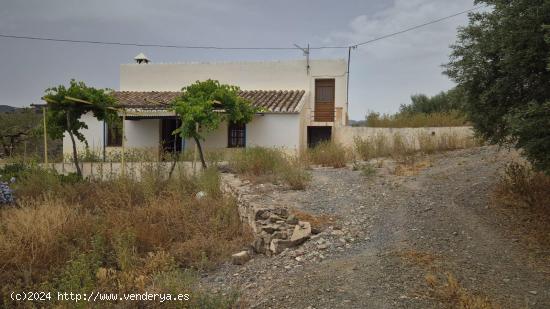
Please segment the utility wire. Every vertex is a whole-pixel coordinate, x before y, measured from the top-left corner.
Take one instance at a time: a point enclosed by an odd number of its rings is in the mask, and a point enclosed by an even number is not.
[[[126,46],[149,47],[175,48],[184,49],[203,49],[226,50],[294,50],[298,48],[294,47],[230,47],[208,46],[173,45],[154,44],[136,43],[115,42],[103,41],[80,40],[70,39],[62,39],[45,37],[23,36],[0,34],[0,37],[18,39],[61,42],[74,43],[96,44],[101,45],[113,45]]]
[[[0,38],[6,38],[30,40],[75,43],[106,45],[128,46],[145,47],[176,48],[179,49],[196,49],[219,50],[301,50],[297,47],[234,47],[212,46],[173,45],[137,43],[125,42],[100,41],[68,39],[63,39],[47,37],[27,36],[4,34],[0,33]],[[312,47],[308,48],[317,50],[324,49],[343,49],[354,48],[401,34],[436,23],[464,14],[474,11],[487,6],[488,5],[479,6],[444,17],[418,25],[362,42],[345,46],[322,46]]]
[[[434,20],[418,25],[410,27],[400,31],[385,35],[366,41],[349,46],[355,48],[359,46],[365,45],[370,43],[391,37],[401,34],[427,26],[433,24],[458,16],[464,14],[480,9],[488,5],[482,5],[463,11],[447,16]]]

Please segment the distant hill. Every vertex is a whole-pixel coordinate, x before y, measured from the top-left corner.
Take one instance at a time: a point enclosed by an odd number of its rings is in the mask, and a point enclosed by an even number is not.
[[[11,112],[13,112],[19,109],[19,108],[14,107],[6,105],[0,105],[0,113]]]

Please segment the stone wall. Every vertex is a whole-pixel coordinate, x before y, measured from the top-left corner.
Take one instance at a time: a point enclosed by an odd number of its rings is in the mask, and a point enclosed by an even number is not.
[[[308,239],[311,235],[311,227],[310,222],[300,221],[291,214],[287,208],[276,205],[267,205],[258,203],[254,201],[255,194],[251,183],[245,180],[244,181],[232,174],[223,173],[222,176],[222,191],[233,195],[237,198],[239,214],[243,222],[247,222],[251,228],[254,234],[254,242],[251,244],[254,252],[269,255],[280,253],[286,249],[300,245]]]

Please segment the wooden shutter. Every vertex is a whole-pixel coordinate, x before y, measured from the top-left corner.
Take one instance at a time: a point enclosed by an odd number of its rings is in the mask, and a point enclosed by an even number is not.
[[[315,102],[314,117],[314,121],[321,122],[333,122],[335,115],[335,79],[315,79]]]

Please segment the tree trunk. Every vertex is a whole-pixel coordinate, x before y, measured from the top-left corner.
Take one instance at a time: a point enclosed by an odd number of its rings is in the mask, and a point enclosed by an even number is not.
[[[78,155],[76,147],[76,143],[73,135],[70,129],[70,117],[68,111],[67,113],[67,131],[70,137],[72,144],[73,156],[73,160],[76,168],[76,172],[79,177],[82,177],[82,172],[79,165],[78,159]]]
[[[71,139],[73,152],[73,160],[76,168],[76,172],[79,177],[82,177],[82,172],[79,165],[78,156],[76,147],[76,143],[73,135],[69,130],[68,132]]]
[[[201,161],[203,169],[206,169],[207,167],[204,157],[204,156],[200,142],[198,138],[197,137],[193,137],[196,144],[198,148],[199,152],[199,154]]]
[[[168,179],[171,179],[173,173],[175,169],[177,161],[177,156],[174,154],[172,154],[172,162],[168,177]]]

